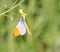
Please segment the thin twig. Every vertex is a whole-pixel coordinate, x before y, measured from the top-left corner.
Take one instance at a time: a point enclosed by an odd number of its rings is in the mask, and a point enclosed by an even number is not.
[[[21,3],[25,0],[23,0],[17,4],[13,7],[12,7],[8,10],[0,14],[0,16],[4,15],[5,13],[9,12],[20,5],[21,5]]]
[[[16,4],[18,0],[16,0],[11,7],[12,7]]]

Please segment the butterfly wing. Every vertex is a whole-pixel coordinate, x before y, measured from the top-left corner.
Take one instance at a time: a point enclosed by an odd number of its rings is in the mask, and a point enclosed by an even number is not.
[[[21,17],[19,22],[14,30],[13,34],[15,35],[13,36],[24,35],[26,32],[27,29],[27,32],[31,35],[30,29],[28,27],[25,21],[26,20],[22,18]]]
[[[24,23],[25,22],[21,17],[20,20],[13,32],[13,34],[14,36],[23,35],[26,33],[26,27]]]
[[[17,25],[18,30],[19,29],[21,35],[24,35],[26,32],[26,28],[24,24],[25,23],[22,23],[21,20]]]
[[[29,35],[33,35],[32,34],[27,24],[25,23],[27,22],[24,22],[26,29]]]

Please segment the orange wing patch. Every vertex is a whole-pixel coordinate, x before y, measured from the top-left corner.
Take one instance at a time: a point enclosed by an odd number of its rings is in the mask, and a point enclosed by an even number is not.
[[[20,32],[18,28],[16,27],[13,32],[13,35],[16,37],[20,35]]]

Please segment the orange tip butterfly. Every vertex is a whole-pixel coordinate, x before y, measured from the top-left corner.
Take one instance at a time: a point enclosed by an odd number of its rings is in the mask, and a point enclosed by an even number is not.
[[[19,9],[19,11],[22,17],[20,17],[20,20],[15,28],[13,32],[13,35],[16,37],[20,35],[25,35],[26,32],[29,32],[27,33],[31,35],[31,33],[25,21],[25,18],[27,14],[25,12],[24,13],[22,9]]]

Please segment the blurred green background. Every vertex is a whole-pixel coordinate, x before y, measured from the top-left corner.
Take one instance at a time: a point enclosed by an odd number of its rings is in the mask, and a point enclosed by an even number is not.
[[[13,34],[12,35],[14,29],[16,25],[19,21],[19,19],[21,16],[19,13],[20,6],[19,6],[21,2],[21,0],[0,0],[0,52],[60,52],[60,0],[24,0],[24,2],[22,4],[23,7],[22,7],[24,11],[28,14],[26,18],[26,21],[32,33],[32,36],[31,36],[27,33],[23,36],[14,37]]]

